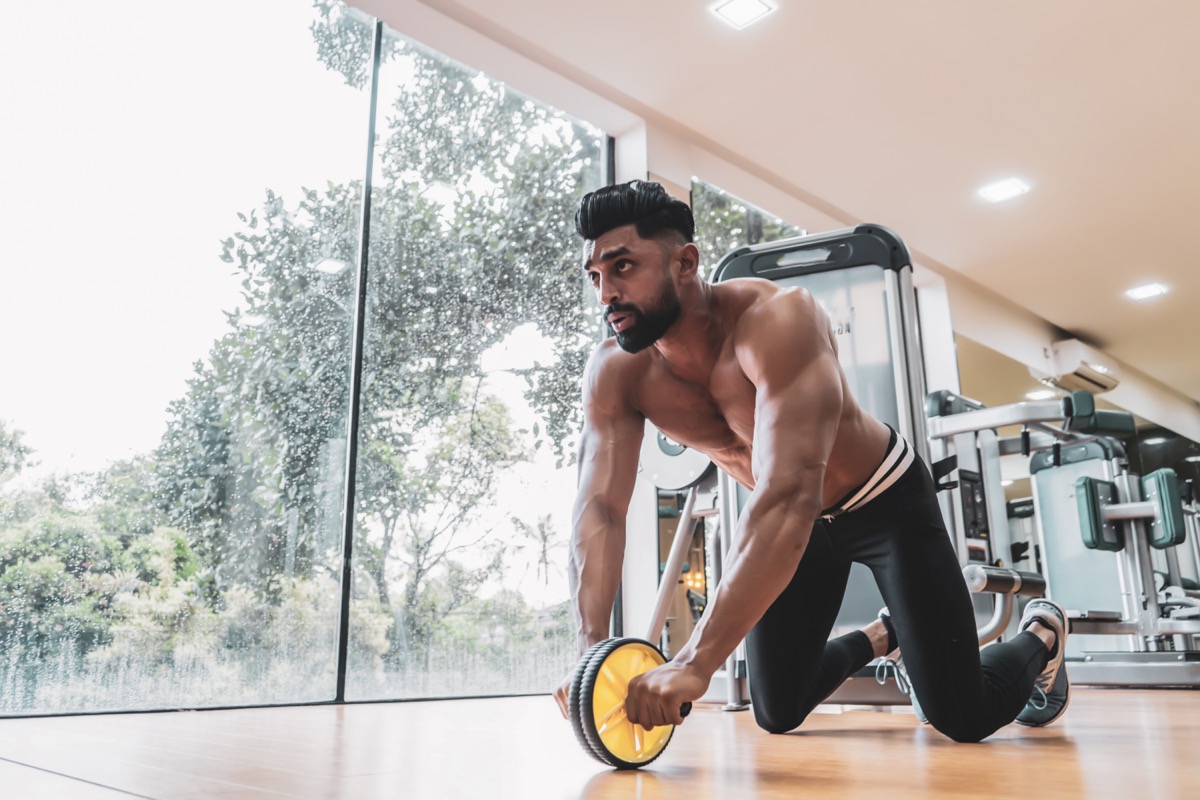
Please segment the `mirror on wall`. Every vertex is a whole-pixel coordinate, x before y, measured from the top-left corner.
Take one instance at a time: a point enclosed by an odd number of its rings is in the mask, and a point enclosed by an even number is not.
[[[955,334],[960,381],[960,394],[991,407],[1027,401],[1044,401],[1062,397],[1068,393],[1055,387],[1046,385],[1031,375],[1027,366],[961,334]],[[1006,496],[1009,502],[1031,496],[1027,464],[1021,456],[1006,456],[1002,462]],[[1123,410],[1100,395],[1095,398],[1097,409]],[[1140,438],[1143,432],[1153,428],[1152,423],[1134,415]],[[996,431],[1002,437],[1019,435],[1020,430],[1018,426]]]

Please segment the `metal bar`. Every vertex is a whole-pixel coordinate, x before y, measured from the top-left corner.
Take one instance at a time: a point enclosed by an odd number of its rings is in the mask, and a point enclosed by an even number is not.
[[[694,531],[697,518],[693,513],[697,492],[696,487],[692,487],[688,491],[664,569],[660,577],[659,590],[646,639],[652,642],[657,642],[663,632],[669,608]]]
[[[978,431],[977,438],[984,494],[990,530],[991,553],[993,562],[1007,566],[1012,558],[1011,539],[1008,524],[1006,499],[1003,486],[997,437],[994,431],[989,429]]]
[[[1035,572],[1025,572],[1006,567],[988,566],[973,564],[963,568],[963,576],[968,589],[973,593],[992,593],[1004,595],[1040,596],[1045,593],[1046,581],[1043,576]]]
[[[1121,503],[1104,506],[1102,510],[1105,520],[1131,520],[1155,517],[1155,503],[1148,501],[1135,502]]]
[[[1005,632],[1011,622],[1015,605],[1015,596],[1011,594],[999,594],[994,598],[995,604],[992,616],[986,624],[978,629],[977,634],[981,646],[997,639]]]
[[[1110,620],[1071,618],[1068,621],[1069,632],[1073,634],[1092,635],[1128,635],[1132,638],[1137,638],[1138,626],[1135,621],[1127,620]]]
[[[1070,663],[1070,676],[1072,684],[1094,686],[1142,686],[1149,687],[1180,686],[1195,687],[1200,685],[1200,664],[1183,659],[1182,654],[1161,654],[1173,660],[1153,663],[1139,663],[1104,659],[1111,654],[1104,653],[1085,656],[1085,661]],[[1160,655],[1160,654],[1130,654],[1131,655]]]
[[[944,438],[958,434],[1011,425],[1025,425],[1034,426],[1038,423],[1061,421],[1066,418],[1060,402],[1022,402],[993,408],[986,408],[952,415],[930,418],[928,422],[929,438]],[[1038,427],[1046,433],[1063,438],[1070,438],[1074,435],[1069,432],[1047,427]]]
[[[1134,584],[1134,618],[1138,621],[1139,633],[1143,640],[1139,645],[1139,650],[1157,649],[1157,644],[1153,641],[1161,632],[1157,625],[1161,615],[1157,599],[1148,541],[1145,534],[1145,526],[1137,524],[1136,517],[1124,517],[1126,545],[1125,551],[1129,556],[1129,562]],[[1117,505],[1133,506],[1141,505],[1140,484],[1134,476],[1127,472],[1118,476],[1114,481],[1118,489],[1118,497],[1126,502]]]
[[[914,428],[914,415],[908,390],[909,378],[903,331],[903,312],[900,295],[900,285],[897,273],[892,270],[884,270],[885,292],[885,305],[887,312],[887,322],[892,361],[895,397],[897,405],[899,434],[911,443],[916,443],[916,432]]]
[[[926,382],[916,295],[912,278],[912,266],[905,266],[899,270],[898,281],[902,314],[903,349],[908,377],[907,383],[910,403],[909,413],[913,421],[913,437],[909,442],[927,464],[931,461],[925,411]]]
[[[738,516],[737,491],[737,484],[732,477],[722,470],[718,476],[718,491],[720,538],[720,552],[719,556],[720,574],[718,581],[723,580],[724,567],[728,560],[735,536]],[[744,696],[737,668],[740,653],[745,643],[740,643],[728,657],[725,664],[726,701],[725,710],[740,710],[746,708],[748,704]],[[715,591],[715,585],[709,591]]]
[[[1200,619],[1179,619],[1165,618],[1158,621],[1157,629],[1160,634],[1167,635],[1200,635]]]
[[[340,605],[339,609],[335,701],[340,702],[345,700],[352,579],[353,540],[354,536],[358,439],[359,433],[367,288],[374,148],[383,26],[382,20],[375,20],[372,45],[372,70],[365,175],[362,195],[355,300],[353,320],[353,338],[348,416],[344,500],[342,510],[343,527]]]
[[[1031,430],[1029,453],[1052,449],[1055,444],[1073,447],[1095,441],[1101,437],[1088,435],[1086,436],[1056,429],[1040,424],[1032,424],[1028,426]],[[999,453],[1001,456],[1023,454],[1020,437],[1007,437],[999,441]]]

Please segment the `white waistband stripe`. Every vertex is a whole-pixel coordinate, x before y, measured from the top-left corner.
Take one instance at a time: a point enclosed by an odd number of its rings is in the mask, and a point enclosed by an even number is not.
[[[902,437],[897,436],[895,443],[872,476],[857,493],[843,504],[841,512],[848,512],[864,505],[885,491],[899,479],[912,464],[915,456],[912,449]]]

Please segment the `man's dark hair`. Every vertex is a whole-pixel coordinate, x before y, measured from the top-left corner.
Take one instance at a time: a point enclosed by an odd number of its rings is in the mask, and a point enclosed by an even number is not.
[[[689,243],[694,240],[694,218],[688,205],[670,196],[659,183],[636,180],[627,183],[604,187],[588,194],[583,198],[575,218],[576,231],[586,240],[594,240],[605,233],[623,225],[634,224],[639,236],[645,239],[651,239],[666,231],[676,231]]]

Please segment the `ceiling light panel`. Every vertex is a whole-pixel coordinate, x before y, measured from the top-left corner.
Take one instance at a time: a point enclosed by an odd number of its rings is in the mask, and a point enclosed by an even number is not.
[[[764,0],[726,0],[711,7],[712,11],[724,22],[738,30],[745,28],[769,14],[775,7]]]
[[[979,190],[979,194],[991,203],[999,203],[1023,194],[1029,191],[1029,185],[1016,178],[1009,178],[986,185]]]
[[[1169,288],[1159,283],[1150,283],[1127,290],[1125,294],[1132,299],[1137,300],[1145,300],[1166,294]]]

